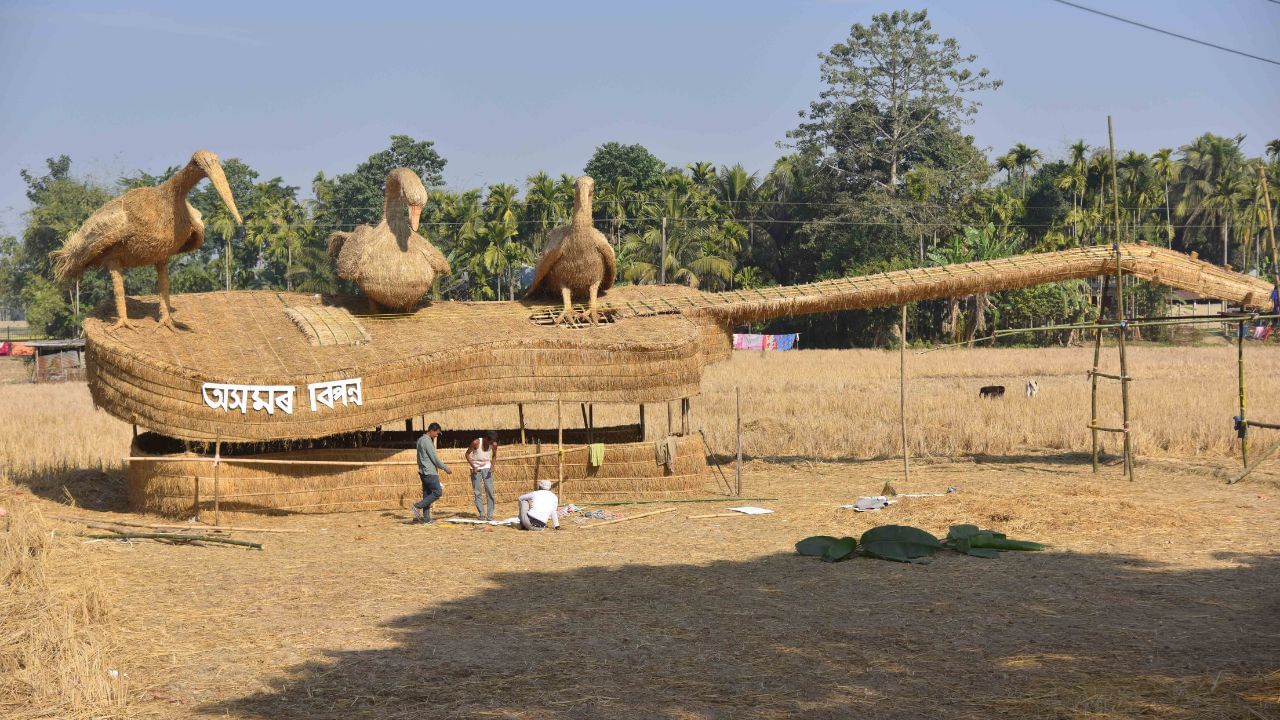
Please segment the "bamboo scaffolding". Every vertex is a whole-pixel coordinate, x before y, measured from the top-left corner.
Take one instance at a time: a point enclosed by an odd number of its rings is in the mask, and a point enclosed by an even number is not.
[[[1108,115],[1108,132],[1113,208],[1115,267],[1117,291],[1115,295],[1115,321],[1121,325],[1117,330],[1117,343],[1119,358],[1122,405],[1124,468],[1131,482],[1134,478],[1134,468],[1132,452],[1132,437],[1130,431],[1130,407],[1129,384],[1127,366],[1126,333],[1123,298],[1124,274],[1120,241],[1120,222],[1117,174],[1112,119]]]

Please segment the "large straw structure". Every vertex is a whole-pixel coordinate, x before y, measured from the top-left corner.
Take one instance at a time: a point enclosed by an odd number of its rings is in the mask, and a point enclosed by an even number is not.
[[[217,477],[217,505],[222,512],[313,513],[404,508],[422,497],[413,448],[334,447],[229,455],[224,445],[222,456],[235,460],[266,459],[274,462],[258,465],[240,462],[220,462]],[[583,429],[568,431],[563,462],[564,482],[558,482],[561,463],[554,440],[555,430],[528,433],[553,440],[542,444],[501,444],[495,470],[495,496],[504,513],[514,513],[515,498],[533,489],[537,480],[548,479],[554,483],[563,504],[635,498],[660,499],[705,495],[712,480],[706,460],[707,448],[699,435],[677,438],[678,455],[672,471],[656,463],[654,442],[612,442],[616,438],[632,438],[638,434],[638,427],[593,430],[593,440],[606,442],[605,462],[599,468],[590,467]],[[195,512],[197,485],[201,512],[212,512],[215,502],[214,464],[209,455],[174,451],[173,442],[148,433],[134,439],[132,455],[164,457],[165,461],[132,461],[128,473],[130,503],[134,510],[176,517],[189,517]],[[438,453],[455,472],[442,476],[446,494],[433,508],[464,511],[474,507],[462,448],[443,448]],[[347,465],[283,464],[277,461],[351,463]]]
[[[407,168],[394,168],[386,178],[383,218],[376,226],[362,225],[349,232],[335,232],[329,237],[328,252],[335,258],[338,275],[357,284],[371,303],[398,310],[410,309],[429,291],[438,275],[448,275],[451,271],[445,256],[425,238],[417,233],[421,212],[428,198],[427,191],[416,174]]]
[[[175,296],[173,305],[189,332],[155,333],[153,320],[136,329],[112,332],[101,318],[85,321],[90,387],[96,404],[122,419],[176,438],[191,440],[255,441],[315,438],[362,430],[445,409],[482,405],[547,402],[665,402],[698,394],[703,366],[728,356],[730,324],[789,315],[867,307],[1008,289],[1115,272],[1115,250],[1100,247],[843,279],[805,285],[708,294],[676,286],[615,287],[604,310],[615,321],[579,330],[538,324],[536,316],[553,312],[554,305],[519,302],[440,302],[411,314],[359,318],[371,340],[359,345],[319,345],[286,314],[289,309],[324,308],[330,317],[345,311],[317,296],[270,292],[238,292]],[[1269,284],[1165,249],[1123,244],[1119,249],[1123,271],[1151,281],[1256,308],[1269,306]],[[246,413],[208,408],[200,395],[203,382],[296,388],[294,413]],[[363,403],[311,411],[306,405],[306,384],[361,377]],[[139,314],[146,301],[134,301]]]
[[[238,224],[242,221],[218,157],[207,150],[197,150],[187,165],[166,181],[154,187],[136,188],[112,200],[91,215],[53,256],[55,273],[62,283],[77,277],[89,266],[104,265],[112,277],[118,325],[128,324],[122,269],[152,265],[157,271],[157,292],[160,297],[159,312],[161,322],[172,327],[168,311],[169,286],[168,263],[171,256],[199,248],[204,243],[204,228],[200,214],[184,199],[200,180],[208,177]]]

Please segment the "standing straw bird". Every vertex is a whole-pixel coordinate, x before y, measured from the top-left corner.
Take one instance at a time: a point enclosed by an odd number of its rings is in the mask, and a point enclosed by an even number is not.
[[[372,313],[378,312],[380,305],[396,310],[410,310],[431,288],[437,276],[450,274],[451,270],[445,256],[424,237],[417,233],[421,213],[428,199],[424,185],[414,172],[405,168],[395,168],[388,174],[385,187],[383,220],[376,226],[362,225],[349,232],[334,232],[328,240],[328,253],[335,258],[339,276],[356,283],[366,295]]]
[[[62,283],[78,277],[90,266],[104,265],[112,278],[117,315],[112,329],[131,326],[127,316],[123,269],[154,264],[157,274],[157,292],[160,297],[159,312],[161,325],[174,329],[174,323],[170,315],[168,262],[171,256],[199,248],[204,242],[204,227],[200,213],[186,201],[186,196],[201,179],[208,178],[238,224],[243,224],[217,154],[200,149],[192,155],[190,162],[173,176],[157,186],[133,189],[114,199],[96,211],[64,243],[63,247],[52,254],[56,276]]]
[[[616,272],[616,260],[614,251],[605,236],[594,227],[592,221],[592,196],[594,181],[590,176],[580,176],[575,183],[575,197],[572,217],[569,225],[556,228],[549,233],[547,246],[537,266],[534,277],[526,293],[526,297],[551,296],[558,290],[563,300],[564,310],[560,317],[561,322],[572,317],[572,297],[589,297],[588,314],[593,324],[598,323],[597,298],[612,286]]]

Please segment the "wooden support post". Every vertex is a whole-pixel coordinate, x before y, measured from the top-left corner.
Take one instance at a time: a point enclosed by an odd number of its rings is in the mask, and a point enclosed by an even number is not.
[[[587,407],[587,403],[580,403],[580,407],[584,429],[586,432],[588,443],[591,443],[591,431]]]
[[[904,485],[909,482],[909,449],[907,432],[906,409],[906,356],[907,334],[907,305],[903,303],[901,307],[900,368],[900,418],[902,451],[903,455]]]
[[[1245,335],[1245,324],[1243,320],[1238,324],[1237,343],[1238,367],[1239,425],[1239,433],[1243,466],[1248,467],[1248,425],[1246,415],[1246,404],[1244,358],[1243,352]]]
[[[518,410],[520,437],[520,441],[522,445],[527,444],[526,437],[525,419],[524,415],[523,404],[517,404]]]
[[[1093,361],[1093,367],[1090,373],[1091,389],[1091,417],[1090,421],[1092,444],[1092,470],[1096,475],[1098,471],[1099,449],[1099,436],[1096,427],[1099,421],[1098,414],[1098,383],[1103,331],[1099,326],[1095,331],[1095,339]],[[1106,295],[1109,289],[1110,275],[1104,276],[1102,290],[1099,299],[1099,314],[1097,320],[1098,325],[1101,326],[1105,310]]]
[[[682,398],[681,403],[681,434],[685,436],[689,435],[691,431],[690,424],[690,398]]]
[[[666,401],[667,419],[667,430],[666,435],[670,437],[673,433],[673,413],[670,401]]]
[[[413,431],[413,418],[409,418],[405,420],[405,431],[411,434]]]
[[[643,442],[646,438],[645,406],[642,402],[639,406],[640,440]]]
[[[558,467],[558,483],[557,492],[561,492],[564,479],[564,460],[563,437],[562,402],[557,399],[557,445]]]
[[[220,525],[220,500],[219,479],[221,460],[221,455],[220,450],[221,444],[220,439],[215,441],[215,461],[213,465],[214,505],[214,526]]]
[[[1266,221],[1268,232],[1270,254],[1273,265],[1274,289],[1280,290],[1280,260],[1277,256],[1277,250],[1274,227],[1274,221],[1270,201],[1268,184],[1263,166],[1259,163],[1258,167],[1266,214]],[[1271,322],[1274,330],[1280,320],[1273,318]]]
[[[1119,374],[1123,377],[1129,377],[1127,370],[1126,336],[1124,322],[1123,291],[1123,273],[1121,255],[1119,248],[1120,236],[1120,219],[1118,197],[1118,189],[1112,120],[1108,115],[1108,130],[1113,208],[1113,230],[1116,270],[1115,320],[1118,325],[1117,334],[1120,368]],[[1124,455],[1124,467],[1130,481],[1135,480],[1132,452],[1132,435],[1130,431],[1130,413],[1129,382],[1121,381],[1122,408]]]
[[[132,426],[132,436],[134,440],[136,440],[138,435],[138,431],[136,422]]]
[[[195,476],[194,501],[194,518],[198,523],[200,520],[200,477],[198,473]]]
[[[742,492],[741,474],[742,466],[742,440],[741,417],[741,403],[740,388],[735,385],[736,428],[736,451],[735,474],[735,494],[741,498]]]

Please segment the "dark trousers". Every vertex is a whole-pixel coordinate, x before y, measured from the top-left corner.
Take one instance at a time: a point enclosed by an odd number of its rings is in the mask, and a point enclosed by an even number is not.
[[[426,474],[420,473],[420,480],[422,485],[423,497],[419,502],[415,503],[413,507],[421,511],[423,516],[423,520],[429,522],[430,520],[430,506],[443,495],[443,489],[438,474]]]

